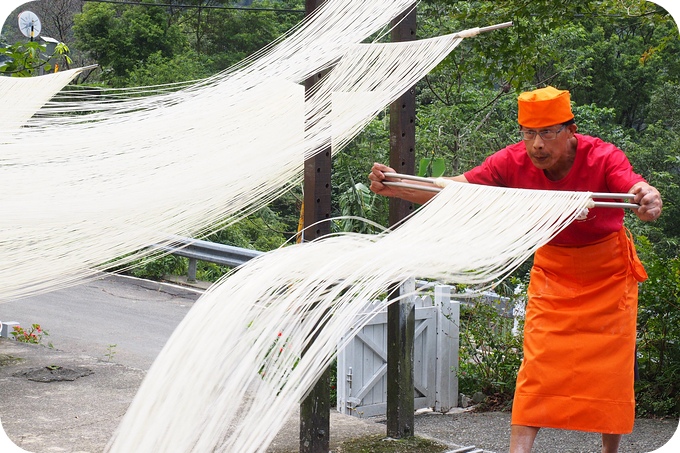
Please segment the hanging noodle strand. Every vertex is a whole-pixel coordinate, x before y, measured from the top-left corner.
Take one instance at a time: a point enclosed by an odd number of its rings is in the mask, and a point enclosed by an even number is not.
[[[180,324],[153,365],[110,444],[109,452],[148,451],[195,451],[246,452],[265,451],[290,412],[299,403],[331,361],[344,333],[361,327],[388,302],[372,303],[392,285],[414,276],[425,276],[451,282],[484,285],[509,273],[569,223],[591,199],[589,193],[527,191],[460,184],[451,184],[394,231],[378,235],[343,234],[280,249],[252,260],[211,288],[197,303]]]
[[[74,284],[116,263],[121,266],[150,253],[149,245],[166,243],[177,235],[196,237],[243,218],[301,182],[304,159],[332,144],[337,153],[379,112],[422,77],[458,45],[462,38],[452,35],[410,43],[388,44],[358,44],[369,34],[414,3],[402,0],[349,1],[332,0],[284,39],[262,52],[259,58],[217,76],[170,92],[151,86],[149,96],[130,96],[119,102],[99,98],[49,103],[20,128],[5,130],[0,141],[1,174],[0,191],[11,195],[0,200],[0,234],[0,271],[9,277],[0,287],[0,300],[13,299]],[[306,96],[300,82],[306,77],[328,66],[333,68],[312,93]],[[70,108],[83,114],[66,114]]]

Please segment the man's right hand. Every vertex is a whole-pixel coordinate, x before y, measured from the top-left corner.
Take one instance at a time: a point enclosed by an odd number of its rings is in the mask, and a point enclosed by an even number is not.
[[[371,182],[370,190],[377,194],[388,197],[393,197],[402,199],[419,204],[423,204],[430,200],[437,193],[431,191],[421,190],[416,187],[421,185],[432,188],[432,184],[410,181],[406,181],[412,186],[417,186],[413,188],[396,187],[383,184],[383,181],[390,181],[401,182],[401,178],[387,178],[384,173],[397,173],[393,168],[379,163],[374,163],[371,172],[368,177]]]
[[[392,187],[384,185],[382,182],[385,180],[395,180],[390,178],[386,178],[385,173],[397,173],[392,168],[380,163],[374,163],[368,177],[371,182],[369,189],[377,194],[384,196],[391,197],[399,196],[399,191]]]

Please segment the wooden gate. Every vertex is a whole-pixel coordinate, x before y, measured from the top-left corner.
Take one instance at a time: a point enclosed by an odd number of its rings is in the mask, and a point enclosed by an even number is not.
[[[444,412],[457,405],[458,394],[457,367],[459,342],[458,332],[459,320],[459,303],[450,299],[451,287],[443,285],[434,286],[434,299],[431,294],[415,298],[414,382],[414,409],[429,408]],[[337,379],[337,408],[340,412],[361,417],[377,416],[386,414],[387,326],[387,310],[379,313],[366,325],[357,331],[348,333],[345,337],[353,337],[338,354]]]

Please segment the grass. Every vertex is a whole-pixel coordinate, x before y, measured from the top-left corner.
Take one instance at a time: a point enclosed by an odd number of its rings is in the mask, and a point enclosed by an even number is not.
[[[344,442],[334,451],[337,453],[442,453],[450,450],[449,446],[427,439],[416,436],[399,439],[386,438],[380,435],[372,435]]]
[[[14,364],[23,360],[23,359],[9,355],[5,354],[0,354],[0,366],[6,366]]]

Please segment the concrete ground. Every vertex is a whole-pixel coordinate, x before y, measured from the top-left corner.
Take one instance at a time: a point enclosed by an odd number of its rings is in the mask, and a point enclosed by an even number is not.
[[[107,357],[102,346],[117,339],[107,339],[93,350],[83,349],[80,342],[73,343],[60,339],[70,350],[60,349],[60,343],[55,342],[56,350],[0,338],[0,421],[8,437],[0,430],[0,453],[18,453],[24,451],[35,453],[95,453],[102,452],[136,392],[150,363],[143,351],[138,351],[130,344],[130,352],[119,351],[122,363],[117,362],[118,355]],[[415,416],[415,434],[432,438],[450,446],[452,450],[475,446],[480,451],[500,453],[509,450],[509,413],[477,413],[459,410],[446,414],[422,412]],[[677,420],[643,420],[637,420],[633,434],[624,437],[620,452],[625,453],[639,453],[655,451],[660,448],[659,453],[680,452],[680,437]],[[599,452],[599,436],[595,434],[549,430],[539,432],[534,452]],[[335,449],[340,442],[371,434],[384,435],[386,431],[383,419],[364,420],[331,411],[331,450]],[[139,282],[116,280],[90,283],[100,293],[124,297],[134,310],[138,310],[139,298],[158,297],[159,291],[150,291]],[[299,444],[299,415],[295,412],[288,415],[288,421],[268,450],[272,453],[297,452]],[[163,310],[175,311],[187,303],[185,290],[168,286],[161,291],[174,302],[166,304],[154,301],[154,318],[164,318]],[[92,287],[81,289],[88,297],[95,292]],[[169,322],[158,327],[166,331],[173,321]],[[167,318],[182,318],[180,311]],[[47,310],[38,306],[35,310],[44,314]],[[0,314],[10,311],[2,304]],[[177,302],[175,291],[179,291],[181,302]],[[135,453],[175,453],[171,452],[130,452]]]

